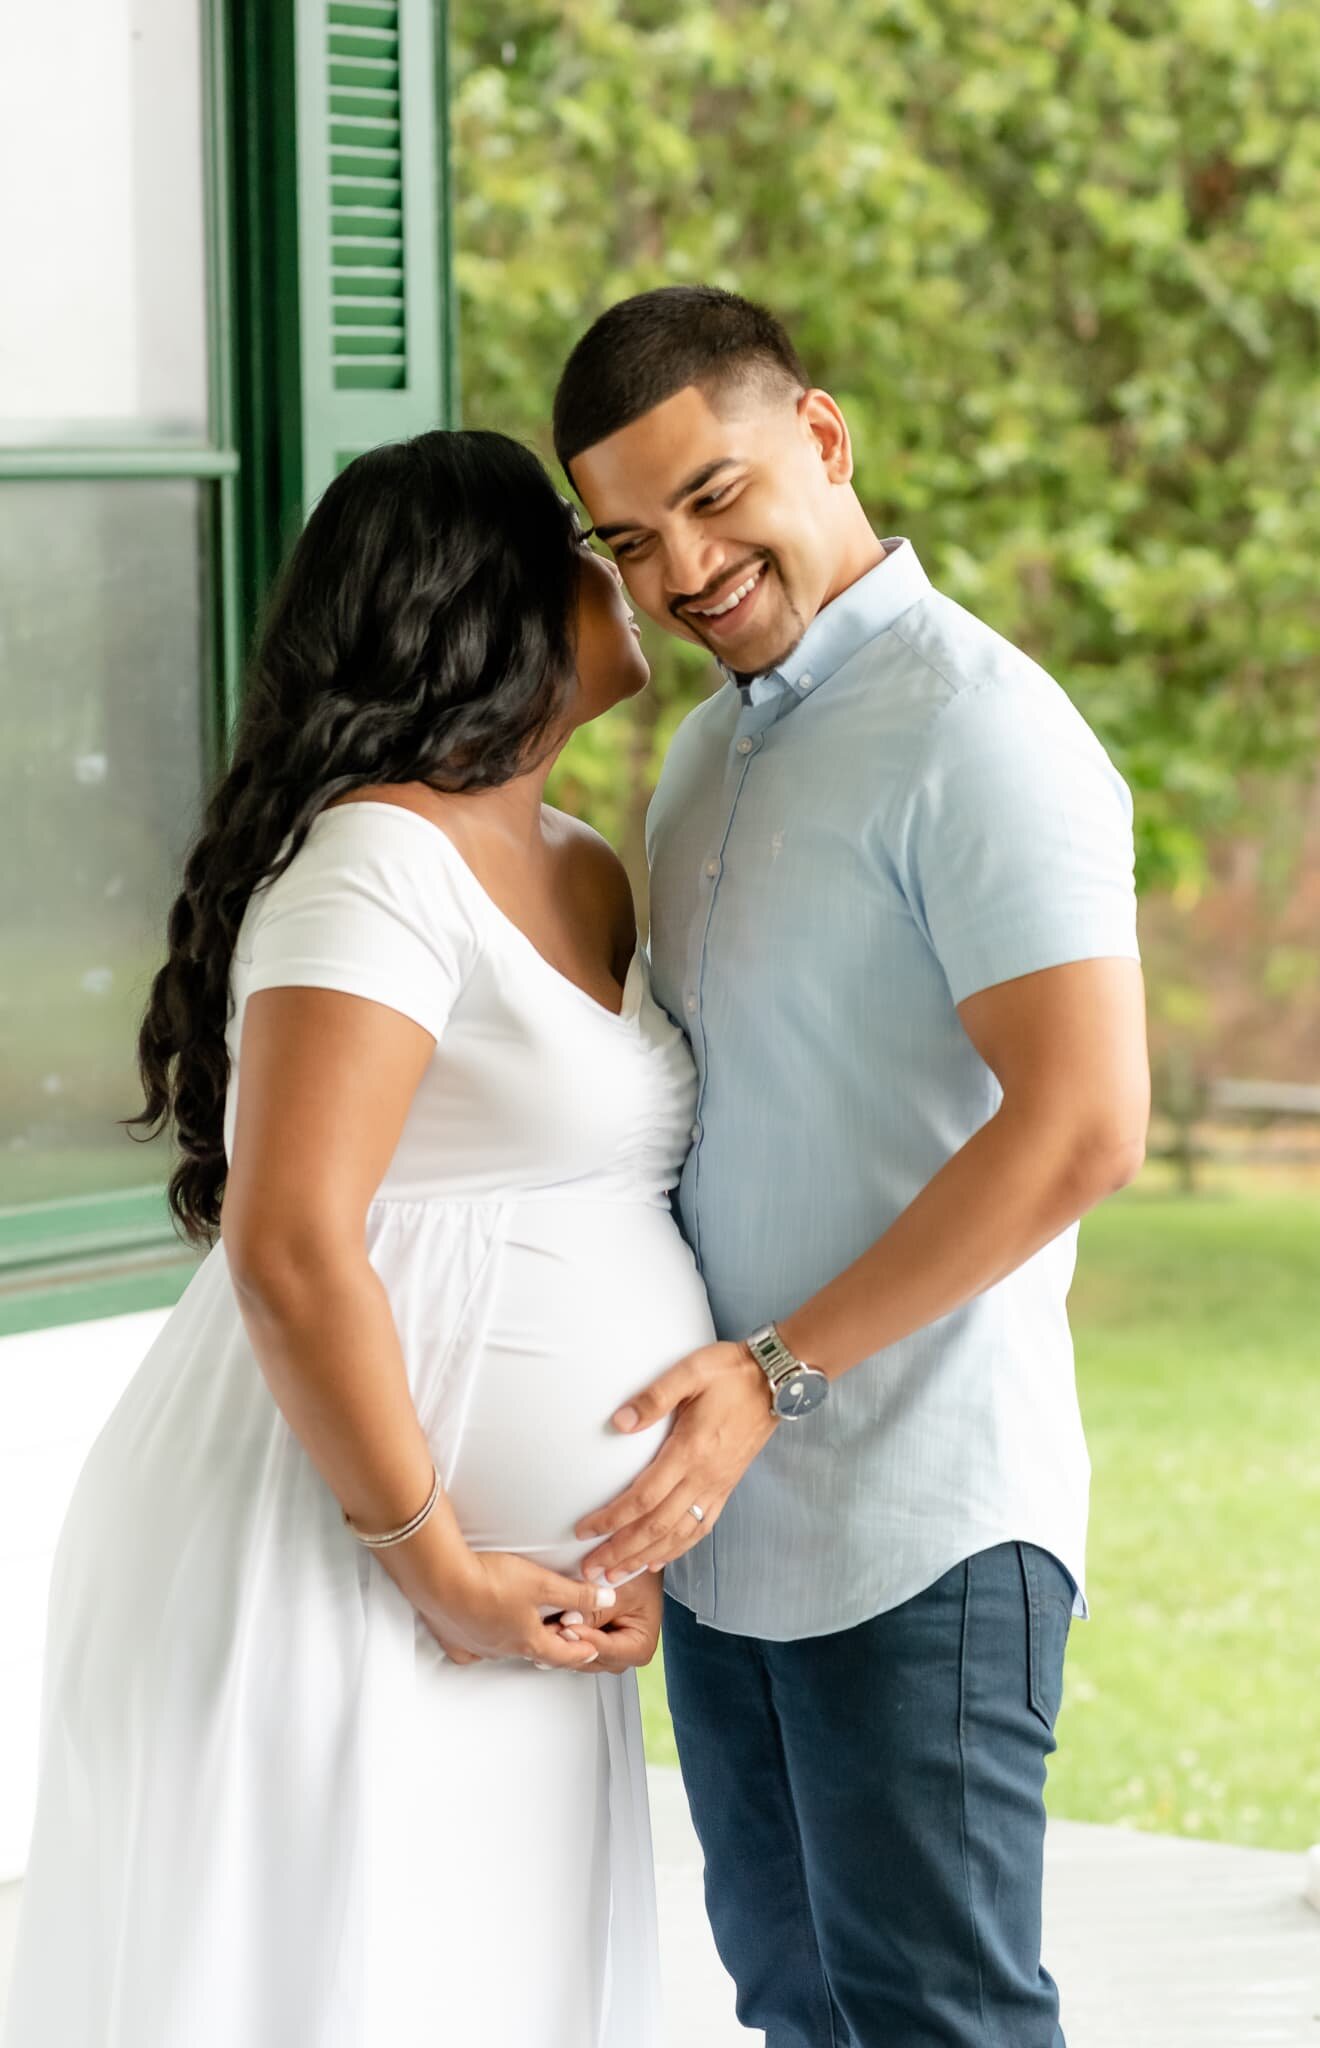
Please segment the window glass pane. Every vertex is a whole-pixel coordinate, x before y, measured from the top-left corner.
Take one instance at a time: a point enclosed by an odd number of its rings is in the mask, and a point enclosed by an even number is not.
[[[0,240],[4,248],[4,289],[0,299],[0,441],[10,446],[204,438],[208,427],[200,0],[39,0],[39,4],[6,10],[0,75]]]
[[[150,979],[163,956],[164,922],[199,805],[208,668],[205,589],[209,486],[173,481],[31,482],[0,484],[0,684],[4,737],[0,758],[0,814],[7,856],[0,864],[0,1206],[162,1182],[169,1167],[164,1144],[136,1145],[115,1121],[141,1107],[135,1069],[135,1034]]]

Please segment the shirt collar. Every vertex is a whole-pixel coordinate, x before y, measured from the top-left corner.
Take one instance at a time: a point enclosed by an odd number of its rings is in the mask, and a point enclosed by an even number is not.
[[[780,665],[742,686],[745,701],[756,705],[787,688],[798,701],[828,681],[859,650],[889,628],[909,608],[930,590],[931,585],[911,543],[901,536],[881,540],[886,556],[821,610],[791,652]],[[731,671],[723,669],[727,679],[734,680]]]

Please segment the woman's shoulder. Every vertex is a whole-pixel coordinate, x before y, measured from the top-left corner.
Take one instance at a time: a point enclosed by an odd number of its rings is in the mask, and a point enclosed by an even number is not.
[[[323,914],[399,926],[451,948],[480,949],[481,939],[472,893],[463,886],[457,857],[439,826],[408,805],[373,796],[333,802],[318,812],[288,867],[261,891],[261,902],[254,907],[259,925],[282,913],[318,910]]]
[[[619,944],[629,953],[636,940],[636,913],[631,883],[624,862],[609,841],[591,825],[547,805],[542,807],[548,835],[552,835],[564,867],[566,883],[585,904],[598,910],[609,924]]]
[[[599,873],[602,878],[611,877],[621,885],[627,884],[626,870],[620,856],[605,836],[583,820],[545,803],[541,810],[547,834],[566,856]]]

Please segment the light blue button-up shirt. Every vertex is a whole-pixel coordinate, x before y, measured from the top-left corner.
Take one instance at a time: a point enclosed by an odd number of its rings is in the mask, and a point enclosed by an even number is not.
[[[736,1338],[796,1308],[867,1248],[999,1106],[1000,1088],[963,1031],[955,1005],[982,988],[1083,957],[1137,956],[1130,795],[1064,692],[1032,661],[930,585],[909,543],[888,540],[885,559],[821,611],[783,665],[742,689],[732,680],[690,715],[675,738],[648,818],[655,993],[689,1035],[699,1075],[698,1111],[677,1202],[723,1337]],[[841,1630],[903,1602],[975,1552],[1008,1539],[1033,1542],[1056,1555],[1082,1594],[1089,1467],[1077,1402],[1065,1302],[1076,1256],[1074,1227],[993,1288],[837,1379],[823,1408],[776,1431],[705,1540],[667,1570],[666,1589],[714,1627],[780,1641]]]

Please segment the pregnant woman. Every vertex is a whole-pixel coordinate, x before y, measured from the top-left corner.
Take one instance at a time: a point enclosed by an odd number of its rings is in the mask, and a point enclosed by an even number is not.
[[[52,1581],[37,1813],[4,2040],[8,2048],[651,2048],[658,2039],[653,1881],[635,1670],[656,1646],[661,1581],[647,1573],[612,1591],[583,1582],[574,1523],[625,1487],[656,1452],[656,1431],[622,1434],[610,1417],[662,1369],[713,1337],[703,1290],[667,1207],[693,1117],[694,1078],[682,1038],[651,998],[623,870],[600,838],[541,803],[546,773],[572,728],[644,686],[648,671],[614,570],[588,549],[536,459],[496,434],[431,434],[360,457],[330,486],[297,546],[260,641],[232,759],[189,858],[140,1040],[149,1129],[171,1124],[181,1149],[171,1204],[207,1255],[92,1449],[62,1530]]]

